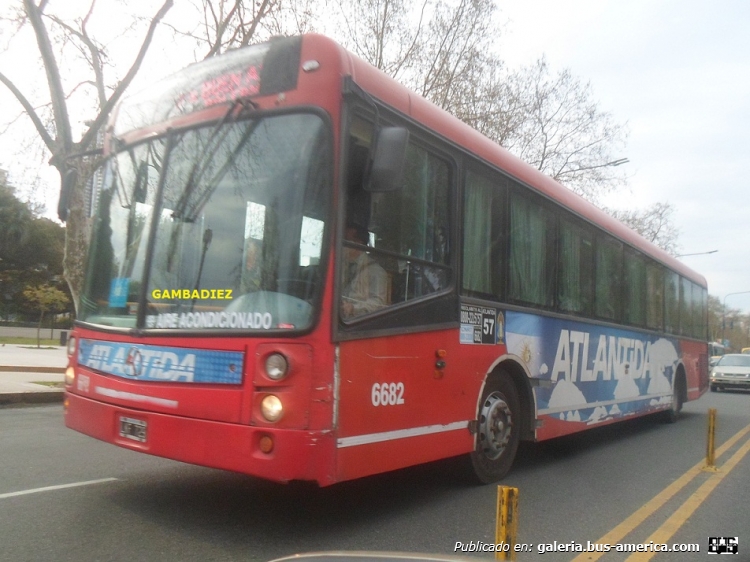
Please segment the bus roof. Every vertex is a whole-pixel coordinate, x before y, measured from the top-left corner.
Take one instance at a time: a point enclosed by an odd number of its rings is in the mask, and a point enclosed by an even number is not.
[[[453,143],[503,171],[517,180],[546,196],[666,266],[705,288],[705,278],[660,248],[583,198],[512,154],[507,150],[439,107],[411,91],[389,76],[345,49],[330,39],[319,35],[311,34],[303,36],[307,52],[329,48],[334,44],[340,51],[343,75],[350,75],[356,84],[371,95],[423,125]]]
[[[705,278],[597,207],[525,162],[455,117],[410,90],[395,80],[347,50],[331,39],[318,34],[308,34],[298,37],[270,41],[271,47],[280,42],[293,45],[300,57],[294,66],[304,67],[306,61],[315,60],[338,64],[341,77],[349,76],[359,87],[387,105],[426,127],[461,149],[467,151],[630,245],[701,286],[706,287]],[[114,134],[148,127],[158,121],[163,121],[175,110],[174,96],[189,86],[191,80],[200,82],[215,69],[248,67],[260,71],[265,66],[260,62],[266,51],[265,46],[257,45],[229,52],[225,55],[196,63],[138,94],[123,101],[111,118],[118,125]],[[132,122],[125,116],[124,106],[149,99],[157,92],[164,93],[171,90],[171,94],[164,97],[166,109],[155,103],[149,115],[137,113],[137,120]],[[246,93],[264,95],[262,81],[258,88]],[[283,60],[284,67],[291,71],[288,60]],[[254,82],[246,84],[248,88],[257,86]],[[189,73],[194,78],[184,78]]]

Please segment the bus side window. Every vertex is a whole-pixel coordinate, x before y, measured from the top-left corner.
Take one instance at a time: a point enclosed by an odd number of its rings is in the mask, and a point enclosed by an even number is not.
[[[363,145],[358,142],[353,140],[350,150],[347,183],[347,223],[352,223],[367,226],[369,222],[370,209],[371,203],[371,194],[363,188],[366,171],[369,160],[369,147]]]
[[[526,196],[520,188],[516,187],[511,193],[510,204],[509,296],[513,301],[543,307],[551,307],[554,301],[553,288],[556,266],[555,254],[556,218],[549,206],[538,199]]]
[[[384,307],[426,297],[448,288],[451,281],[449,203],[452,169],[447,160],[438,156],[434,152],[412,142],[407,147],[403,186],[398,190],[386,192],[369,192],[364,189],[369,162],[372,133],[372,124],[359,117],[354,117],[349,135],[348,164],[345,180],[346,196],[346,229],[352,226],[367,230],[367,240],[363,242],[351,240],[345,237],[343,248],[345,254],[357,249],[356,244],[368,246],[367,257],[385,272],[386,295],[382,298]],[[342,296],[346,298],[351,282],[344,265],[339,275],[342,283]],[[351,317],[345,312],[351,307],[342,302],[345,319]]]
[[[595,296],[595,302],[594,313],[597,317],[610,320],[620,321],[622,313],[621,298],[623,270],[623,248],[622,244],[610,236],[599,234],[596,245],[594,274]]]
[[[449,233],[450,233],[448,204],[452,174],[448,162],[426,149],[411,143],[407,150],[403,189],[399,191],[373,194],[372,214],[371,221],[378,235],[379,247],[399,255],[393,275],[393,300],[397,302],[407,301],[424,297],[447,288],[451,281]]]
[[[506,216],[507,182],[505,178],[486,170],[468,170],[465,177],[463,229],[462,291],[464,295],[500,301],[504,295],[504,280],[507,262],[505,251],[507,220]]]

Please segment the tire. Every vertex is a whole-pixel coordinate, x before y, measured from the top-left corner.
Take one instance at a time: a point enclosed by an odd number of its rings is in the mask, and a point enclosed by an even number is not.
[[[672,401],[670,409],[665,412],[665,421],[668,423],[674,423],[679,419],[683,404],[683,394],[684,378],[678,373],[675,378],[673,386]]]
[[[479,406],[475,452],[470,453],[469,458],[474,479],[483,484],[496,482],[505,476],[510,470],[517,452],[522,424],[519,399],[517,389],[509,377],[505,375],[487,381]]]
[[[712,385],[714,384],[710,385],[710,391],[712,392],[716,392],[717,390],[717,389],[716,385]]]

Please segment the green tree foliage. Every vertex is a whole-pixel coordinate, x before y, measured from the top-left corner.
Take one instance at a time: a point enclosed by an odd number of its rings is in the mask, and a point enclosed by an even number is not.
[[[60,288],[65,295],[67,291],[63,278],[63,258],[65,238],[65,228],[46,218],[35,217],[28,205],[17,197],[13,188],[2,173],[0,177],[0,265],[0,317],[7,320],[12,316],[26,314],[37,311],[23,296],[23,292],[26,287],[46,284],[50,286]]]
[[[0,267],[7,267],[13,264],[21,257],[19,251],[26,235],[27,225],[32,220],[32,215],[28,207],[15,196],[15,191],[7,182],[4,173],[0,179],[0,224],[2,228],[0,232],[0,258],[4,263],[0,263]]]
[[[66,294],[58,289],[52,286],[44,284],[37,286],[29,286],[24,289],[23,295],[32,308],[39,312],[39,321],[37,331],[37,347],[40,347],[41,330],[45,312],[58,312],[64,309],[71,301]]]

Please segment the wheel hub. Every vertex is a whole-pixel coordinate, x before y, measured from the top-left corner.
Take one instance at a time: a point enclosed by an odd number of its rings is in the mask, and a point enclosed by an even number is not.
[[[480,446],[488,459],[495,460],[502,455],[511,438],[513,425],[512,412],[500,393],[492,393],[485,400],[482,406],[479,421],[479,434]]]

